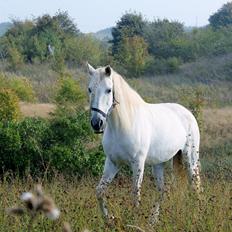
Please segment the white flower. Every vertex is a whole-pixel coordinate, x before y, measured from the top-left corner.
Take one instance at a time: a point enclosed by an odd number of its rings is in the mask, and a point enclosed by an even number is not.
[[[22,201],[26,202],[33,199],[34,197],[32,193],[28,192],[24,192],[24,194],[23,192],[20,198]]]
[[[54,220],[58,219],[59,215],[60,217],[60,213],[59,209],[55,208],[53,208],[50,212],[46,213],[46,216],[50,219]]]

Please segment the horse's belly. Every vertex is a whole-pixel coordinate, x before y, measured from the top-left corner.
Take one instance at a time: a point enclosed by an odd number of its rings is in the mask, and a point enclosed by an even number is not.
[[[103,141],[103,148],[106,155],[108,157],[114,162],[119,164],[124,163],[130,163],[130,162],[133,158],[133,153],[131,152],[129,152],[130,146],[131,145],[127,144],[122,140],[110,140],[106,139],[104,140]],[[115,142],[112,142],[113,141]]]
[[[125,163],[129,164],[131,163],[141,155],[145,155],[146,157],[149,146],[149,141],[145,140],[142,140],[137,137],[133,136],[127,136],[129,135],[124,136],[123,134],[120,136],[115,136],[117,137],[109,136],[104,136],[103,139],[103,148],[105,153],[110,159],[116,163]]]
[[[166,129],[164,125],[160,131],[156,130],[151,140],[151,143],[148,152],[146,162],[152,164],[156,164],[168,161],[170,159],[180,150],[183,150],[186,144],[186,132],[183,126],[177,121],[174,125],[176,126],[168,126]]]

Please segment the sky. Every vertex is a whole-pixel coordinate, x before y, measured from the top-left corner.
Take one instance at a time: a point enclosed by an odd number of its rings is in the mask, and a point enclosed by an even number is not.
[[[63,11],[67,11],[78,27],[83,32],[95,32],[108,27],[115,26],[116,23],[125,12],[140,12],[147,19],[151,21],[158,18],[162,19],[166,18],[170,20],[176,20],[183,23],[186,26],[203,26],[208,24],[208,18],[224,4],[228,2],[223,0],[91,0],[43,0],[36,1],[34,0],[0,0],[0,22],[6,22],[13,18],[22,20],[40,16],[46,13],[53,15],[59,10]]]

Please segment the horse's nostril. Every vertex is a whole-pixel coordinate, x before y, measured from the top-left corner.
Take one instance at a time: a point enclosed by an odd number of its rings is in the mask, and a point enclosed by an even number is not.
[[[103,120],[94,118],[91,120],[91,126],[92,126],[94,130],[99,131],[103,125]]]
[[[99,126],[102,127],[103,123],[103,120],[100,120],[99,122]]]

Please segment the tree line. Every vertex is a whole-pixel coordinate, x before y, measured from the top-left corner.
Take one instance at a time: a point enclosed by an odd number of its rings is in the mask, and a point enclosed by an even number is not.
[[[216,13],[209,17],[209,25],[201,28],[193,28],[187,31],[182,23],[175,21],[155,19],[154,21],[149,21],[144,18],[142,14],[134,12],[125,13],[112,29],[112,40],[105,42],[99,41],[89,34],[82,34],[67,12],[58,11],[53,17],[46,14],[32,20],[20,21],[14,20],[12,28],[8,30],[4,36],[0,37],[0,53],[2,59],[8,59],[11,69],[16,69],[25,63],[51,62],[55,69],[60,69],[66,64],[80,65],[87,60],[96,65],[109,63],[115,66],[124,74],[135,77],[143,75],[169,73],[177,71],[181,64],[194,61],[200,57],[221,55],[232,51],[232,2],[223,5]]]

